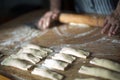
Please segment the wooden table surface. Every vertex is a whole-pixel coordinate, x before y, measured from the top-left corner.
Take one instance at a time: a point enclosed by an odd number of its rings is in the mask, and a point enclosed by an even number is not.
[[[7,23],[0,26],[0,52],[6,56],[0,59],[1,62],[7,55],[8,56],[17,52],[21,46],[25,45],[29,43],[33,43],[38,45],[47,47],[51,47],[54,49],[59,49],[64,46],[70,46],[74,48],[87,50],[87,51],[91,52],[91,56],[86,60],[78,58],[77,59],[69,68],[64,71],[55,71],[64,75],[65,76],[64,80],[74,80],[74,78],[79,77],[90,77],[92,76],[87,76],[80,74],[78,74],[78,70],[81,66],[82,65],[86,65],[93,66],[88,63],[88,62],[91,58],[95,57],[104,58],[110,59],[115,61],[120,62],[120,41],[119,36],[109,37],[106,35],[102,35],[100,32],[101,28],[87,27],[82,28],[82,27],[66,25],[64,24],[59,26],[55,26],[52,28],[45,31],[40,31],[30,27],[30,25],[26,25],[26,23],[28,23],[37,19],[42,15],[44,11],[36,11],[29,13]],[[23,71],[16,68],[3,66],[0,66],[0,73],[12,79],[13,80],[49,80],[45,78],[30,74],[30,71]]]

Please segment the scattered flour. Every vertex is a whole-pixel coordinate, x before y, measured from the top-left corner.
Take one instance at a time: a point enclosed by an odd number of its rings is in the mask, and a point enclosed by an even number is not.
[[[5,40],[0,43],[0,46],[6,46],[13,45],[17,43],[17,44],[21,43],[25,42],[24,43],[28,41],[37,36],[41,36],[45,34],[47,31],[43,31],[45,32],[41,31],[43,32],[40,31],[35,29],[33,29],[28,26],[23,26],[21,27],[20,27],[14,30],[13,32],[7,34],[13,35],[12,36],[12,37]]]
[[[97,30],[97,28],[96,28],[94,29],[93,29],[87,32],[78,34],[75,36],[73,37],[75,38],[82,37],[87,35]]]

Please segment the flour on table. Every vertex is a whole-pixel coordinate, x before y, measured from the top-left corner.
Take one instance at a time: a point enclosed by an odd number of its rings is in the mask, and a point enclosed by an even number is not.
[[[35,29],[33,29],[28,26],[24,26],[24,25],[21,27],[17,28],[10,33],[9,33],[12,37],[7,39],[3,41],[2,40],[2,44],[1,42],[0,45],[5,46],[13,45],[17,43],[16,42],[20,44],[21,44],[26,41],[28,41],[39,35],[40,36],[44,35],[47,31],[48,30],[44,31],[40,31]]]

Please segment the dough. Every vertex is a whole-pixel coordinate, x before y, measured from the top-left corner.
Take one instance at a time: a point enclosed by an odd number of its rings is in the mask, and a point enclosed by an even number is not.
[[[56,55],[52,56],[52,59],[59,60],[69,63],[72,63],[76,58],[70,55],[62,53],[57,53],[59,54],[54,54]]]
[[[86,24],[82,24],[74,23],[70,23],[68,24],[75,27],[76,25],[76,27],[85,28],[90,27],[90,26]]]
[[[49,70],[45,68],[36,68],[30,73],[37,75],[47,78],[54,80],[62,80],[63,78],[63,76],[62,75],[55,72]]]
[[[120,80],[120,73],[115,72],[105,69],[96,67],[92,67],[82,66],[78,72],[84,74],[93,76],[98,77],[99,77],[112,80]]]
[[[40,59],[33,56],[34,55],[23,53],[19,54],[12,54],[11,57],[14,58],[15,58],[28,61],[34,64],[40,61]]]
[[[48,48],[42,48],[43,50],[48,52],[51,53],[53,52],[53,50]]]
[[[77,79],[73,79],[76,80],[99,80],[95,78],[75,78]]]
[[[24,47],[22,48],[28,48],[32,49],[41,50],[39,46],[33,44],[29,44]]]
[[[47,67],[47,68],[60,70],[64,71],[64,70],[68,65],[69,64],[61,61],[50,59],[46,59],[42,65],[43,66]]]
[[[104,59],[95,58],[91,60],[90,63],[95,65],[99,66],[112,70],[119,72],[120,72],[120,64],[116,62],[114,62],[110,60]]]
[[[29,62],[17,59],[14,59],[10,57],[6,58],[1,62],[1,65],[10,66],[11,66],[24,70],[26,70],[32,66],[33,65],[29,63]]]
[[[88,57],[90,53],[82,50],[76,50],[72,48],[65,47],[61,49],[63,50],[60,51],[60,53],[63,53],[75,56],[77,57],[86,58]]]
[[[27,53],[31,54],[36,57],[41,59],[47,56],[48,54],[48,52],[41,50],[42,51],[33,49],[23,48],[22,51],[23,53]]]
[[[51,52],[53,52],[53,50],[48,48],[44,48],[33,44],[29,44],[26,46],[22,48],[34,49],[42,51]]]

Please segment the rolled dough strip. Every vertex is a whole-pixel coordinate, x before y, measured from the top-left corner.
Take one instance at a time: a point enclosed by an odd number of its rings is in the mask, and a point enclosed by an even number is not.
[[[92,78],[77,78],[75,79],[73,80],[98,80],[100,79]]]
[[[27,53],[32,54],[32,55],[41,59],[47,56],[49,54],[45,51],[41,50],[42,51],[33,49],[23,48],[22,51],[23,53]]]
[[[64,70],[68,65],[68,63],[63,62],[56,60],[50,59],[46,59],[42,65],[43,66],[44,66],[50,69],[55,69],[64,71]]]
[[[48,48],[42,48],[43,50],[48,52],[51,53],[53,52],[53,50]]]
[[[95,65],[99,66],[112,70],[119,72],[120,72],[120,64],[116,62],[114,62],[110,60],[104,59],[95,58],[91,60],[90,63]]]
[[[106,69],[96,67],[92,67],[82,66],[78,72],[84,74],[93,76],[98,77],[99,77],[112,80],[120,80],[120,74],[116,72],[111,71]]]
[[[48,48],[44,48],[37,45],[31,44],[29,44],[24,47],[23,48],[36,49],[37,50],[49,52],[53,52],[53,50]]]
[[[29,44],[25,46],[25,48],[36,49],[37,50],[41,50],[39,46],[33,44]],[[23,46],[23,48],[24,48],[24,47]]]
[[[42,77],[48,78],[54,80],[62,80],[63,79],[63,75],[60,74],[49,70],[44,68],[34,68],[34,70],[30,73],[41,76]]]
[[[63,49],[59,52],[62,53],[71,55],[82,58],[87,58],[88,57],[90,53],[82,50],[76,50],[72,48],[64,47],[65,48],[61,48]]]
[[[69,63],[71,63],[77,58],[70,55],[62,53],[57,53],[59,54],[54,54],[56,55],[52,56],[52,59],[59,60]]]
[[[25,61],[17,59],[14,59],[10,57],[9,57],[5,59],[1,62],[1,65],[10,66],[11,66],[24,70],[26,70],[32,66],[31,64]]]
[[[22,53],[20,54],[12,54],[11,57],[14,58],[24,60],[28,61],[34,64],[40,61],[40,59],[33,56],[34,55]]]

